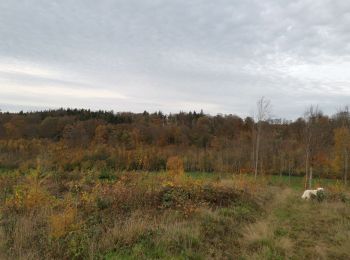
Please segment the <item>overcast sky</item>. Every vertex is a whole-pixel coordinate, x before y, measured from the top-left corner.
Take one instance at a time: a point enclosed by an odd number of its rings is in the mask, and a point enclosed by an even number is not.
[[[252,115],[259,97],[264,96],[271,100],[274,116],[292,119],[302,115],[306,107],[311,104],[318,104],[325,113],[335,113],[339,107],[350,103],[350,0],[304,0],[288,1],[274,0],[103,0],[0,0],[0,107],[2,111],[34,110],[46,108],[71,107],[141,112],[150,111],[176,112],[202,109],[207,113],[237,114],[241,116]]]

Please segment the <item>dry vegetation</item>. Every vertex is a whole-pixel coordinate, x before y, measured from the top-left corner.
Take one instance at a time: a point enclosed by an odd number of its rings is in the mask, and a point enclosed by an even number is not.
[[[255,121],[250,118],[243,119],[233,116],[209,116],[202,113],[182,113],[166,116],[161,113],[147,114],[96,112],[81,110],[58,110],[54,111],[12,114],[0,112],[0,259],[306,259],[350,259],[350,222],[349,195],[345,185],[348,173],[348,150],[350,146],[349,113],[339,113],[331,118],[320,113],[292,122]],[[325,188],[325,198],[306,202],[299,199],[307,179],[314,186],[319,185]],[[258,179],[252,178],[254,169]]]
[[[10,259],[48,259],[123,258],[127,257],[136,258],[201,258],[208,256],[219,258],[239,255],[241,251],[239,243],[243,223],[251,223],[263,213],[262,206],[268,197],[257,184],[247,180],[227,180],[223,181],[199,180],[177,174],[115,173],[110,171],[107,178],[100,173],[94,172],[72,176],[55,173],[42,173],[37,170],[25,175],[14,172],[2,173],[1,186],[6,185],[7,193],[2,193],[1,228],[3,239],[2,254]]]
[[[111,172],[78,172],[67,174],[55,172],[42,172],[38,169],[26,174],[17,171],[3,172],[0,177],[1,193],[1,233],[0,255],[2,259],[206,259],[302,259],[306,257],[310,259],[345,259],[350,256],[350,209],[347,194],[342,185],[332,185],[327,187],[328,192],[325,201],[301,202],[299,192],[283,186],[271,184],[271,180],[262,178],[257,181],[245,176],[231,176],[212,178],[190,178],[175,166],[179,164],[180,158],[172,158],[168,163],[169,173]]]

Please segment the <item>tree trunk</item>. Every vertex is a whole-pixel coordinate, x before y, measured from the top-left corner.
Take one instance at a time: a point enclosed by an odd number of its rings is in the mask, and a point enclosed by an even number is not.
[[[256,179],[258,174],[258,170],[259,156],[260,139],[260,132],[261,128],[260,126],[260,122],[258,122],[258,128],[257,132],[255,152],[255,167],[254,178]]]
[[[348,151],[349,150],[345,149],[345,160],[344,175],[344,184],[347,185],[347,181],[348,167]]]
[[[309,189],[313,188],[312,187],[312,184],[313,170],[312,166],[310,167],[309,180]]]
[[[255,131],[253,128],[252,132],[253,130],[252,135],[252,145],[251,160],[251,169],[253,169],[255,173],[255,148],[256,142]]]
[[[306,155],[306,161],[305,166],[306,164],[305,173],[305,179],[304,188],[307,189],[308,176],[309,168],[309,152],[307,148]]]
[[[290,161],[288,164],[288,172],[289,180],[288,178],[289,182],[289,186],[291,183],[291,170]]]
[[[281,159],[280,164],[279,174],[280,182],[282,181],[282,175],[283,168],[283,164],[282,160],[284,159]]]

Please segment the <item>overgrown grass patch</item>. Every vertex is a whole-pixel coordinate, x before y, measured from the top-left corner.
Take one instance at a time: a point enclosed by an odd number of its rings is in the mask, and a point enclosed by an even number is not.
[[[30,259],[206,259],[284,259],[288,257],[295,259],[301,259],[305,256],[312,259],[332,257],[336,259],[349,255],[348,249],[350,224],[349,203],[339,195],[348,196],[347,190],[340,186],[326,189],[324,201],[302,201],[300,192],[280,185],[269,184],[267,177],[256,180],[242,176],[230,176],[223,178],[196,178],[184,175],[170,178],[166,173],[108,172],[90,170],[85,173],[80,171],[74,176],[62,176],[61,173],[49,172],[39,174],[31,173],[11,175],[1,175],[0,182],[10,188],[0,192],[3,205],[0,210],[1,226],[0,256],[4,258],[15,259],[25,256]],[[106,173],[107,178],[100,178]]]

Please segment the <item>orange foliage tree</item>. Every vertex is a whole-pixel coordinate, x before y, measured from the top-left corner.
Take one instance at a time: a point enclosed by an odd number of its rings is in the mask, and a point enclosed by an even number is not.
[[[182,159],[177,156],[172,156],[168,158],[166,166],[167,170],[170,174],[171,176],[175,177],[179,177],[184,175],[184,164]]]

